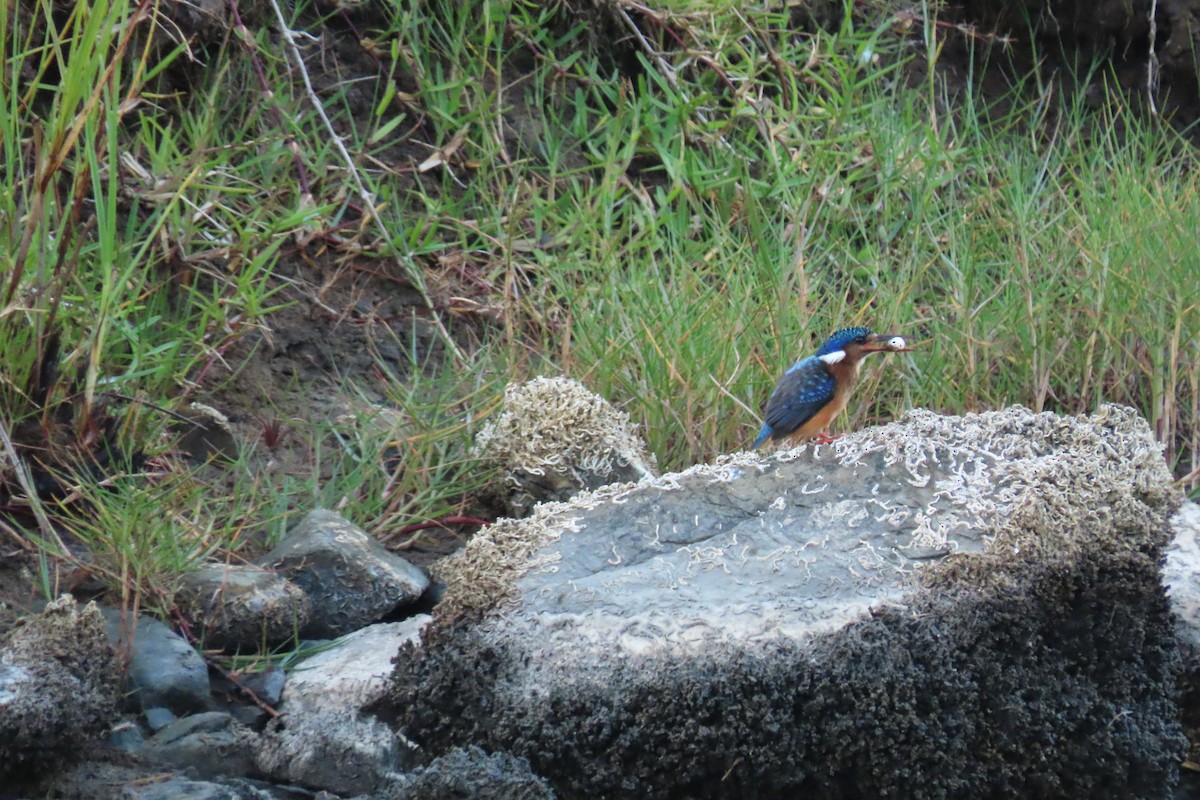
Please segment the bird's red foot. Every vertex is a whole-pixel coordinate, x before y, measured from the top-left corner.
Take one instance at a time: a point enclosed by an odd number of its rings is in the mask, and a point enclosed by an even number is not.
[[[840,435],[832,435],[824,431],[819,431],[813,436],[812,440],[815,444],[820,445],[829,444],[842,436]]]

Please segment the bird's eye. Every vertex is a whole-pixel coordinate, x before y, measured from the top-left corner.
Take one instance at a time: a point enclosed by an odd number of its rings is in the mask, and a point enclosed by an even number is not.
[[[858,344],[866,344],[869,338],[865,335],[861,335],[856,337],[854,341]]]

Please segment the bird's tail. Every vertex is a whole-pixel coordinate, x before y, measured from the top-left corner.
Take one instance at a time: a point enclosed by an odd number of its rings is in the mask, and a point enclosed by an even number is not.
[[[773,432],[768,424],[764,423],[764,424],[758,435],[752,445],[751,449],[756,449],[760,447]]]

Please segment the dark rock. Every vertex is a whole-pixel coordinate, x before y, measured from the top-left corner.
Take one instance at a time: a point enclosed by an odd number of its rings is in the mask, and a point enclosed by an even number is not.
[[[265,669],[258,672],[243,674],[241,680],[244,686],[253,692],[263,702],[271,706],[275,706],[279,704],[286,684],[287,676],[283,668],[275,664],[271,664]]]
[[[465,797],[474,800],[554,800],[556,794],[545,781],[533,774],[526,760],[504,753],[488,754],[478,747],[454,749],[400,780],[382,795],[387,800],[458,800]]]
[[[136,720],[130,719],[122,722],[112,728],[109,733],[106,743],[111,747],[129,753],[138,753],[145,747],[145,739],[141,729]]]
[[[259,701],[273,707],[279,704],[287,676],[283,668],[276,664],[269,664],[262,670],[255,672],[241,672],[236,675],[237,685],[223,677],[214,678],[213,683],[214,693],[224,694],[232,701],[247,701],[243,690],[250,690]]]
[[[0,642],[0,777],[20,771],[25,778],[76,752],[84,744],[106,732],[116,713],[118,683],[115,659],[104,635],[103,621],[94,603],[80,609],[71,596],[63,596],[37,615],[22,619]]]
[[[488,527],[437,569],[449,591],[420,646],[399,656],[389,696],[377,709],[432,756],[469,744],[524,757],[562,796],[577,797],[708,798],[1015,797],[1168,798],[1185,746],[1173,700],[1179,656],[1158,569],[1179,498],[1149,427],[1129,409],[1108,406],[1089,418],[1065,418],[1018,409],[955,418],[914,411],[897,424],[845,436],[832,446],[805,446],[766,458],[746,452],[637,486],[615,486]]]
[[[277,795],[267,787],[242,779],[233,779],[214,782],[199,780],[192,775],[164,772],[160,769],[133,764],[102,761],[87,761],[69,768],[55,783],[49,795],[58,800],[195,800],[276,800],[284,795]]]
[[[311,619],[302,632],[309,638],[331,638],[356,630],[379,619],[400,606],[414,602],[428,586],[428,578],[420,569],[389,551],[366,532],[331,511],[315,510],[291,530],[284,540],[260,560],[261,565],[282,571],[312,599]]]
[[[162,707],[154,707],[146,709],[142,714],[147,726],[152,732],[156,732],[176,721],[179,717],[170,710]]]
[[[204,646],[229,651],[254,652],[295,639],[298,632],[309,619],[310,599],[298,586],[272,571],[250,565],[211,564],[203,567],[185,576],[175,598],[181,613],[196,629],[204,633]]]
[[[128,658],[127,677],[131,691],[131,700],[140,708],[164,707],[177,714],[186,714],[209,709],[211,699],[207,667],[201,657],[187,641],[158,620],[142,615],[133,618],[127,613],[111,608],[102,608],[108,636],[119,656]]]
[[[261,730],[271,716],[269,709],[274,709],[279,706],[286,677],[284,670],[277,664],[269,664],[262,671],[237,673],[227,676],[216,674],[212,676],[214,698],[220,708],[230,714],[239,722],[256,730]]]
[[[170,769],[190,770],[193,775],[205,779],[243,776],[254,772],[252,746],[256,737],[249,729],[236,722],[231,715],[220,712],[206,712],[179,719],[164,728],[149,739],[141,755],[145,761]]]
[[[235,461],[239,456],[239,445],[226,416],[213,408],[197,403],[192,403],[187,410],[181,414],[187,420],[180,420],[175,427],[180,436],[175,447],[193,462],[201,463],[213,460]]]

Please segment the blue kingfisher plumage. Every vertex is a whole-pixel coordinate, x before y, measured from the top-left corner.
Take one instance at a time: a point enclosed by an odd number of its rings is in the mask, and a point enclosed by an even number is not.
[[[903,338],[892,334],[877,334],[864,327],[839,329],[812,355],[798,361],[790,367],[776,385],[766,405],[763,426],[753,445],[756,449],[769,439],[773,442],[787,440],[793,442],[815,439],[826,442],[832,439],[824,430],[845,407],[858,377],[860,360],[872,352],[900,352],[910,350]]]

